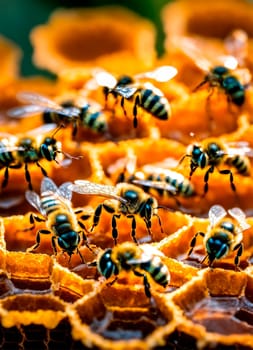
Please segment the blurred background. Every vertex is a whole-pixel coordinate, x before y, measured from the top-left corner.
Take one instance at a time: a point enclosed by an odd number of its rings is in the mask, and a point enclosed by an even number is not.
[[[164,36],[160,18],[160,12],[163,6],[171,0],[122,0],[118,1],[108,0],[0,0],[0,34],[1,34],[15,42],[23,51],[23,57],[21,67],[21,74],[25,76],[41,73],[45,73],[33,66],[32,61],[32,48],[29,39],[29,34],[32,28],[37,25],[46,23],[50,15],[56,8],[81,7],[91,7],[109,5],[120,5],[128,8],[134,11],[140,15],[149,19],[156,25],[157,31],[157,49],[159,54],[161,54],[163,50],[163,40]]]

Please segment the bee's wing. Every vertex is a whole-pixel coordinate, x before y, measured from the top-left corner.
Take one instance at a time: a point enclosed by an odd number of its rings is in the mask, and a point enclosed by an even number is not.
[[[99,86],[107,87],[112,89],[113,88],[116,86],[117,82],[116,78],[113,75],[106,71],[100,70],[96,72],[93,74],[96,81]]]
[[[58,191],[62,197],[70,201],[71,201],[72,197],[72,192],[70,188],[71,182],[67,182],[63,183],[63,184],[59,186]]]
[[[249,69],[245,68],[239,68],[241,69],[236,69],[233,73],[233,75],[237,77],[241,84],[246,86],[249,85],[252,79],[251,73],[250,73]]]
[[[178,193],[177,192],[177,189],[173,186],[164,181],[155,181],[149,180],[135,179],[131,182],[137,185],[145,186],[147,187],[159,189],[168,191],[174,194]]]
[[[244,156],[245,155],[251,157],[253,157],[253,150],[250,146],[248,142],[244,141],[238,141],[234,142],[230,142],[226,145],[228,146],[227,154],[232,156],[235,155],[240,155]]]
[[[226,210],[221,206],[219,205],[215,205],[211,207],[208,214],[211,226],[213,227],[217,225],[227,214]]]
[[[228,212],[234,219],[236,219],[241,229],[241,230],[245,230],[249,228],[250,226],[246,221],[246,216],[245,214],[240,208],[236,207],[235,208],[229,209]]]
[[[97,184],[86,180],[76,180],[76,181],[68,187],[74,192],[80,193],[81,194],[94,195],[106,197],[113,199],[115,199],[121,202],[126,204],[127,200],[117,195],[117,188],[113,186]]]
[[[45,111],[45,107],[40,106],[36,105],[27,105],[25,106],[15,107],[10,109],[7,111],[7,115],[12,118],[23,118],[31,116],[31,115]]]
[[[31,92],[26,92],[22,91],[24,92],[19,92],[17,95],[17,99],[21,102],[28,104],[31,104],[36,105],[47,108],[51,108],[57,110],[62,109],[62,107],[54,101],[44,96],[37,93]]]
[[[145,78],[152,79],[158,82],[166,82],[170,80],[175,77],[178,72],[176,68],[172,66],[168,66],[166,65],[157,68],[152,71],[150,71],[142,73],[135,75],[135,79],[143,79]]]
[[[46,193],[44,192],[48,192],[57,193],[58,192],[58,188],[56,184],[55,184],[53,180],[48,177],[44,177],[42,180],[41,185],[41,194]]]
[[[203,53],[199,47],[197,42],[195,39],[191,38],[182,37],[182,38],[177,37],[173,40],[176,42],[172,42],[175,47],[179,47],[183,49],[184,54],[194,62],[199,68],[205,72],[207,72],[211,69],[212,65],[211,61],[203,56]]]
[[[136,92],[138,88],[135,86],[134,85],[132,86],[128,85],[130,86],[119,86],[115,87],[114,91],[118,93],[121,96],[127,99],[133,96],[135,92]]]
[[[36,192],[28,190],[25,192],[25,196],[27,200],[33,207],[37,209],[37,211],[41,213],[41,214],[45,216],[45,212],[41,206],[41,201],[39,196]]]
[[[29,131],[25,134],[31,136],[36,136],[43,135],[49,133],[54,130],[55,130],[57,126],[55,123],[51,123],[49,124],[45,124]]]
[[[36,93],[30,92],[19,92],[17,95],[18,100],[24,103],[31,104],[37,106],[38,106],[43,110],[41,111],[48,109],[52,111],[55,111],[63,115],[72,117],[73,116],[78,116],[80,112],[78,108],[72,107],[68,107],[64,108],[60,105],[54,101],[42,95]]]

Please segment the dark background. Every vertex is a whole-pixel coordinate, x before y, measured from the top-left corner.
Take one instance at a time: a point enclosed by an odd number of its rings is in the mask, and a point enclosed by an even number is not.
[[[0,34],[1,34],[15,42],[23,51],[23,57],[21,67],[21,73],[26,76],[42,72],[32,65],[32,48],[29,39],[29,34],[32,28],[39,24],[43,24],[47,22],[49,16],[53,10],[60,7],[64,8],[73,7],[91,7],[115,4],[118,5],[124,6],[138,13],[144,17],[148,18],[155,23],[157,30],[157,49],[160,55],[163,49],[163,32],[160,17],[161,8],[171,0],[122,0],[120,1],[106,0],[25,0],[0,0]]]

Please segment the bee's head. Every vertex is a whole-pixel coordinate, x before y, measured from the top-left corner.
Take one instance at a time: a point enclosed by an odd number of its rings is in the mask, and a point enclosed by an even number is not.
[[[119,271],[118,267],[111,258],[112,251],[111,247],[110,249],[106,249],[102,254],[98,260],[97,266],[99,273],[108,279],[109,278],[114,275],[116,275],[120,272]]]

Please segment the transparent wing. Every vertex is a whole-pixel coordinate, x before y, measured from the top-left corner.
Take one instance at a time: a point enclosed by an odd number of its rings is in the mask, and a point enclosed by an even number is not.
[[[114,88],[114,91],[118,93],[121,97],[122,96],[127,99],[133,96],[135,92],[136,92],[138,88],[134,86],[128,86],[120,87],[122,86],[118,86]]]
[[[56,184],[55,184],[53,180],[47,177],[45,177],[42,179],[41,186],[41,194],[48,192],[56,193],[58,192],[58,188]]]
[[[8,152],[23,151],[25,151],[25,148],[20,146],[15,146],[15,145],[13,146],[9,145],[11,146],[7,146],[2,148],[0,146],[0,154],[2,154]]]
[[[59,186],[58,191],[62,197],[70,201],[71,201],[72,197],[72,192],[70,188],[71,182],[67,182],[63,183],[63,184]]]
[[[235,142],[230,142],[226,145],[228,146],[227,154],[232,156],[235,155],[245,155],[251,157],[253,157],[253,150],[250,146],[248,142],[244,141],[239,141]]]
[[[37,211],[41,213],[41,214],[45,216],[45,212],[42,208],[41,205],[41,201],[39,196],[36,192],[28,190],[25,192],[25,196],[27,200],[33,207],[37,209]]]
[[[181,173],[165,168],[156,166],[151,164],[148,164],[142,167],[143,171],[147,173],[148,174],[162,175],[167,176],[170,178],[174,179],[179,182],[183,182],[183,181],[187,180]]]
[[[135,78],[138,79],[147,78],[155,80],[158,82],[166,82],[170,80],[175,77],[178,72],[176,68],[172,66],[162,66],[157,68],[152,71],[142,73],[135,75]]]
[[[51,124],[45,124],[37,128],[31,130],[26,133],[26,135],[34,136],[38,136],[43,135],[49,133],[57,128],[57,124],[53,123],[49,123]]]
[[[86,180],[76,180],[76,181],[68,187],[74,192],[80,193],[81,194],[94,195],[106,197],[113,199],[115,199],[121,202],[126,204],[127,200],[117,195],[117,188],[113,186],[97,184]]]
[[[226,210],[221,206],[219,205],[215,205],[211,207],[209,211],[209,217],[210,223],[212,227],[216,226],[227,214]]]
[[[44,96],[37,93],[31,92],[19,92],[17,95],[17,99],[21,102],[29,104],[37,105],[42,107],[55,109],[56,110],[62,109],[62,107],[58,104],[52,100]]]
[[[168,191],[174,194],[178,193],[177,192],[176,188],[170,184],[164,181],[155,181],[149,180],[135,179],[131,182],[137,185],[145,186],[147,187],[159,189]]]
[[[112,89],[113,88],[116,86],[117,82],[116,78],[111,74],[108,72],[104,71],[100,71],[96,72],[95,70],[94,75],[95,79],[98,85],[101,86],[107,87]]]
[[[236,219],[239,225],[242,230],[246,230],[246,229],[250,228],[250,226],[246,221],[246,216],[245,214],[240,208],[236,207],[235,208],[229,209],[228,212],[234,219]]]
[[[25,106],[15,107],[10,109],[7,111],[7,115],[12,118],[23,118],[31,116],[31,115],[45,111],[45,107],[40,106],[36,105],[27,105]]]
[[[18,100],[24,103],[35,105],[40,107],[44,109],[48,109],[52,111],[56,111],[56,112],[69,117],[78,116],[80,112],[79,108],[73,107],[68,107],[64,108],[60,105],[54,101],[46,97],[36,93],[30,92],[21,92],[17,94],[17,96]]]

